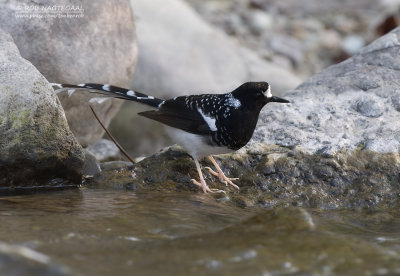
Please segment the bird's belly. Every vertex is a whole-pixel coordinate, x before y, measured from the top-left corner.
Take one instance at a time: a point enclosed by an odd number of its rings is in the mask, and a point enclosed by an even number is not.
[[[215,155],[229,153],[235,151],[224,146],[220,147],[221,146],[214,146],[209,144],[209,138],[205,136],[198,135],[189,133],[182,130],[166,126],[167,132],[173,141],[182,146],[189,154],[198,158],[202,158],[211,155]]]

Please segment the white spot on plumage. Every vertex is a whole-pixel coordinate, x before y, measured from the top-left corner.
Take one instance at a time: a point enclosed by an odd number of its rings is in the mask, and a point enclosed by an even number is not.
[[[78,87],[83,87],[87,84],[77,84]]]
[[[110,85],[108,84],[104,84],[102,87],[102,89],[106,91],[110,91]]]
[[[198,111],[201,115],[209,127],[211,131],[217,131],[216,124],[216,119],[206,115],[206,113],[205,115],[199,107],[198,110]]]
[[[240,107],[241,105],[241,104],[240,100],[236,99],[230,92],[228,95],[227,101],[226,99],[226,104],[230,106],[235,108],[236,109]]]
[[[158,106],[158,108],[162,108],[161,107],[165,102],[166,101],[162,101]]]
[[[148,99],[154,99],[154,97],[152,96],[148,96]]]
[[[132,90],[128,90],[130,91],[127,91],[126,95],[131,96],[135,96],[135,92]]]

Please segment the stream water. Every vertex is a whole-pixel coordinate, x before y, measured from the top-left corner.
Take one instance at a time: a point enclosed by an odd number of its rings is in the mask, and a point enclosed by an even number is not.
[[[276,209],[258,207],[245,209],[236,207],[227,200],[217,200],[211,196],[193,192],[169,193],[154,192],[140,193],[128,190],[83,188],[38,194],[0,197],[0,243],[30,249],[44,257],[52,264],[66,269],[68,275],[387,275],[400,274],[400,213],[397,209],[375,211],[367,210],[317,210],[291,207]],[[8,275],[30,275],[19,273],[8,266]],[[0,274],[5,275],[2,269],[6,263],[0,259]]]

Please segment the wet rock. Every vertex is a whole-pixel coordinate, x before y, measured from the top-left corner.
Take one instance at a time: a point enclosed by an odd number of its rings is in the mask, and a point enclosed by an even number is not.
[[[36,18],[16,16],[16,7],[32,6],[41,8],[48,6],[54,6],[54,1],[49,0],[41,1],[37,4],[27,0],[21,1],[11,1],[0,2],[0,27],[11,34],[23,57],[33,63],[36,68],[51,82],[64,83],[80,83],[87,82],[110,83],[129,88],[133,76],[137,55],[137,48],[134,21],[132,12],[129,2],[120,0],[88,2],[82,3],[83,16],[76,18],[64,18],[50,17]],[[72,131],[83,146],[89,145],[102,137],[104,131],[95,119],[86,102],[94,96],[87,93],[76,93],[69,97],[62,92],[59,97],[64,108],[68,122]],[[103,122],[108,125],[113,117],[119,109],[122,101],[114,99],[108,99],[101,105],[95,104],[95,109]],[[72,4],[67,0],[57,1],[57,6],[67,6]]]
[[[83,175],[86,176],[92,176],[101,172],[101,170],[99,162],[96,157],[93,153],[87,150],[85,150],[85,160],[83,168]]]
[[[4,275],[13,276],[27,275],[38,276],[62,276],[73,275],[70,270],[65,267],[56,264],[47,256],[33,250],[27,247],[21,246],[10,245],[0,241],[0,274]]]
[[[21,57],[16,46],[13,42],[11,36],[0,30],[0,157],[0,186],[14,188],[18,186],[26,187],[40,185],[51,185],[50,180],[54,178],[61,178],[68,179],[76,183],[80,183],[84,156],[82,149],[69,129],[63,110],[50,85],[31,63]]]
[[[130,162],[124,161],[111,161],[109,162],[104,162],[100,164],[102,170],[114,170],[125,169],[134,165]]]
[[[297,146],[311,153],[323,151],[329,154],[344,148],[350,150],[356,149],[362,144],[368,149],[379,152],[398,152],[400,148],[400,141],[398,119],[398,112],[396,108],[397,92],[400,88],[398,80],[400,76],[400,59],[398,53],[398,49],[400,45],[400,27],[393,31],[360,50],[359,54],[339,64],[330,67],[306,81],[295,90],[285,95],[292,103],[284,106],[280,104],[270,104],[266,106],[260,116],[260,122],[251,142],[258,142],[281,145],[287,147]]]
[[[86,149],[87,150],[91,152],[99,162],[104,162],[116,160],[119,160],[121,157],[120,151],[113,141],[105,139],[100,139]]]
[[[383,154],[367,150],[341,151],[329,156],[317,154],[310,154],[300,150],[295,151],[277,146],[267,146],[263,144],[256,144],[258,151],[250,154],[251,150],[243,149],[234,154],[215,156],[217,161],[228,176],[240,178],[235,183],[240,187],[239,191],[232,187],[227,187],[203,169],[206,181],[211,187],[225,190],[229,201],[235,205],[243,208],[257,205],[268,206],[300,206],[327,209],[338,208],[382,208],[393,207],[399,205],[400,179],[400,157],[398,153],[389,153]],[[198,179],[197,171],[193,159],[189,156],[179,147],[174,146],[164,150],[135,164],[130,168],[121,168],[104,172],[90,181],[89,185],[114,188],[117,184],[119,190],[122,186],[127,189],[133,185],[137,191],[189,191],[202,193],[201,189],[194,185],[189,179]],[[208,161],[204,159],[201,166],[213,166]],[[217,200],[221,195],[214,194]]]

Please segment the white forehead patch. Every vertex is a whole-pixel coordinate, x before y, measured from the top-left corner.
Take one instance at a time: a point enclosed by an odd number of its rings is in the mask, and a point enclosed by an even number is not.
[[[268,85],[268,89],[264,92],[265,97],[269,98],[273,97],[272,96],[270,85]]]

